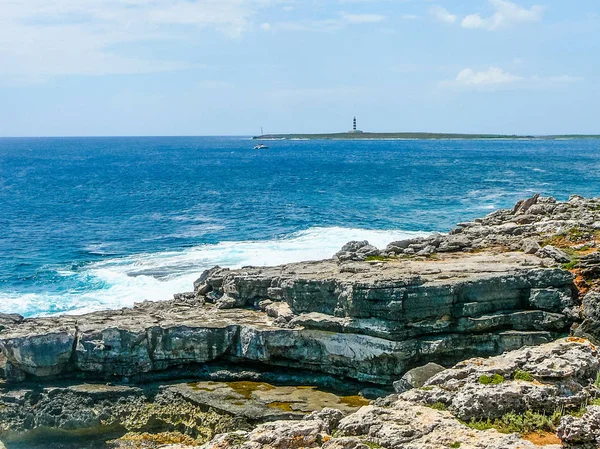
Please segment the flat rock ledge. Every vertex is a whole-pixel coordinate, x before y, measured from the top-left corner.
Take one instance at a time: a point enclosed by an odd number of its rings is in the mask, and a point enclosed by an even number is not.
[[[218,296],[216,304],[205,303],[203,296],[156,303],[145,302],[132,308],[83,315],[5,321],[0,332],[0,346],[4,359],[4,377],[12,383],[29,379],[75,376],[90,379],[120,379],[215,362],[250,363],[287,368],[297,368],[388,386],[410,368],[429,362],[436,362],[447,366],[470,356],[484,356],[551,341],[567,333],[574,319],[577,296],[572,273],[549,265],[539,257],[518,252],[499,253],[482,252],[473,254],[447,254],[431,260],[364,261],[341,264],[331,260],[293,264],[275,267],[232,270],[212,269],[205,277],[203,286],[211,286],[207,298]],[[236,301],[236,308],[222,307],[224,297]]]

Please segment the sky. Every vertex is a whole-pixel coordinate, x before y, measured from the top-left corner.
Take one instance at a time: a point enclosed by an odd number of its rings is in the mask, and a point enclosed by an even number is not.
[[[596,0],[206,0],[0,0],[0,136],[226,135],[253,135],[261,133],[299,133],[336,132],[350,129],[353,116],[357,116],[360,130],[379,132],[460,132],[525,134],[600,133],[600,2]]]

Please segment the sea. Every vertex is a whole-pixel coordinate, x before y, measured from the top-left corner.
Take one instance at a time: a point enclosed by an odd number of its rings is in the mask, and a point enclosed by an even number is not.
[[[348,240],[367,240],[380,248],[397,239],[450,230],[457,222],[472,220],[537,193],[566,201],[570,195],[600,196],[600,139],[458,140],[284,140],[267,142],[269,149],[253,150],[256,142],[246,137],[118,137],[110,138],[0,138],[0,312],[17,313],[30,317],[65,313],[74,314],[133,305],[144,300],[167,300],[176,292],[191,291],[193,282],[202,271],[213,266],[234,267],[278,264],[331,257]]]

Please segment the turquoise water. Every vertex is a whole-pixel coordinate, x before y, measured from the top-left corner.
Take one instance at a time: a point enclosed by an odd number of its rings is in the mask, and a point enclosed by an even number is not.
[[[253,151],[254,142],[244,138],[191,137],[187,138],[64,138],[0,139],[0,311],[34,315],[86,311],[129,305],[145,299],[168,299],[174,292],[187,291],[201,270],[216,264],[233,267],[287,262],[331,256],[345,241],[361,238],[382,246],[392,240],[424,232],[448,230],[453,224],[486,214],[496,208],[512,206],[516,200],[538,192],[565,200],[572,192],[594,197],[600,194],[600,140],[442,141],[274,141],[269,150]]]

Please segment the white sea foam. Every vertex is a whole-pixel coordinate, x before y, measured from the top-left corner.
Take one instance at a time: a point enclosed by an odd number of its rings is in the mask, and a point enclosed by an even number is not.
[[[329,228],[313,228],[273,240],[226,242],[210,245],[203,245],[182,251],[163,252],[147,254],[140,254],[93,263],[77,272],[60,271],[61,276],[76,276],[83,288],[59,294],[27,293],[0,293],[0,311],[23,314],[28,316],[61,313],[81,314],[91,311],[128,306],[144,300],[163,300],[171,298],[173,293],[191,290],[193,282],[204,269],[217,265],[233,268],[251,265],[257,266],[282,264],[306,260],[314,260],[331,257],[346,242],[352,240],[367,240],[381,249],[391,241],[428,234],[423,232],[383,231],[333,227]]]

